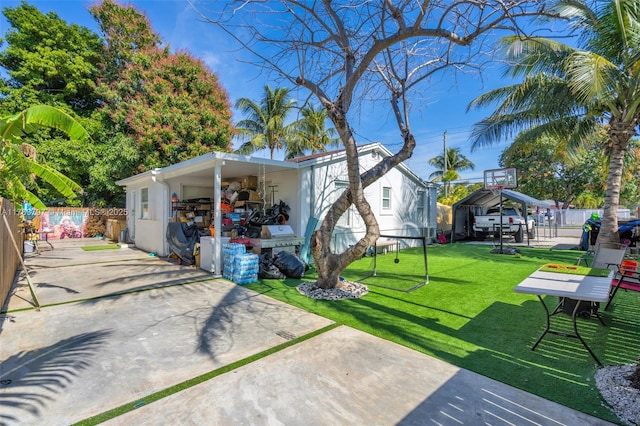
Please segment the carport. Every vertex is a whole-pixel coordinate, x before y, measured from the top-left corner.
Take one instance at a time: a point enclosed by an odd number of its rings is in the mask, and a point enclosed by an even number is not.
[[[481,189],[471,194],[453,205],[452,212],[452,232],[451,239],[452,241],[468,239],[474,236],[473,227],[473,217],[476,215],[482,215],[489,208],[498,206],[500,203],[500,192],[486,189]],[[509,200],[519,204],[521,212],[526,215],[529,208],[547,208],[552,206],[549,202],[542,201],[530,196],[510,189],[506,189],[502,191],[503,202]]]

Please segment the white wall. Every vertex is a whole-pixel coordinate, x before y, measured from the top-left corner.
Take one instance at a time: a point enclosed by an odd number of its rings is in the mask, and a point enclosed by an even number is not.
[[[152,181],[150,177],[147,182],[127,186],[127,208],[128,214],[127,221],[127,225],[129,229],[129,237],[136,247],[144,251],[156,253],[161,256],[165,256],[169,255],[165,240],[166,225],[165,224],[167,212],[169,212],[168,200],[165,186],[161,183]],[[141,199],[141,190],[148,187],[149,193],[149,214],[147,218],[142,218]]]
[[[381,234],[411,236],[422,236],[425,228],[431,226],[435,229],[436,219],[435,191],[424,187],[399,169],[395,168],[365,189],[365,195],[379,223]],[[346,162],[342,161],[305,168],[301,174],[301,186],[307,188],[312,199],[312,204],[303,207],[303,215],[308,213],[322,220],[330,206],[343,191],[336,191],[336,182],[348,182]],[[353,244],[365,234],[365,226],[354,206],[344,215],[352,215],[347,223],[336,226],[334,233],[332,250],[341,251]],[[374,166],[380,160],[369,153],[360,157],[361,172]],[[388,211],[382,207],[383,186],[391,188],[391,207]],[[418,220],[418,190],[424,190],[423,220]],[[403,243],[407,245],[415,245],[415,241],[405,239]],[[342,222],[346,221],[343,214]],[[433,206],[429,206],[432,200]]]
[[[300,180],[300,172],[294,169],[292,170],[285,170],[273,173],[266,174],[264,178],[266,182],[273,186],[277,186],[272,205],[267,205],[264,207],[268,208],[277,203],[281,200],[290,207],[289,217],[291,218],[287,224],[291,226],[295,235],[303,237],[307,219],[307,216],[304,216],[302,207],[303,201],[299,184]],[[270,192],[271,188],[266,187],[264,191]]]

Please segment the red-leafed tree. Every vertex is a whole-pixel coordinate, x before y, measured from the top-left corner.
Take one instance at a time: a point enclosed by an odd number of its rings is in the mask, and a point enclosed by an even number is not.
[[[130,137],[135,143],[139,152],[138,171],[165,166],[213,151],[230,151],[233,133],[230,105],[226,91],[221,87],[216,76],[199,60],[185,52],[171,53],[169,47],[160,47],[160,38],[153,30],[146,17],[130,6],[125,8],[110,0],[91,7],[91,12],[99,23],[106,42],[103,66],[102,94],[105,106],[118,131]]]

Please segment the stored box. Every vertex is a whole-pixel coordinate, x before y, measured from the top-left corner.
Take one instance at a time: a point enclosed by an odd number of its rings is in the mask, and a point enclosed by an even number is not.
[[[246,176],[242,178],[242,188],[245,189],[256,189],[258,185],[258,180],[257,176]]]

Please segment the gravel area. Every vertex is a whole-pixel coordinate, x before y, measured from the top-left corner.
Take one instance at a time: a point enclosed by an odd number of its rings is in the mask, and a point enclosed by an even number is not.
[[[316,299],[333,300],[352,299],[361,297],[368,293],[368,287],[359,283],[346,281],[342,281],[336,288],[330,289],[322,289],[316,286],[316,282],[305,282],[297,286],[298,292],[308,297]]]
[[[610,406],[616,415],[627,425],[640,425],[640,390],[632,387],[629,378],[635,368],[636,364],[618,366],[606,366],[600,369],[596,373],[595,378],[597,386],[602,396]]]

